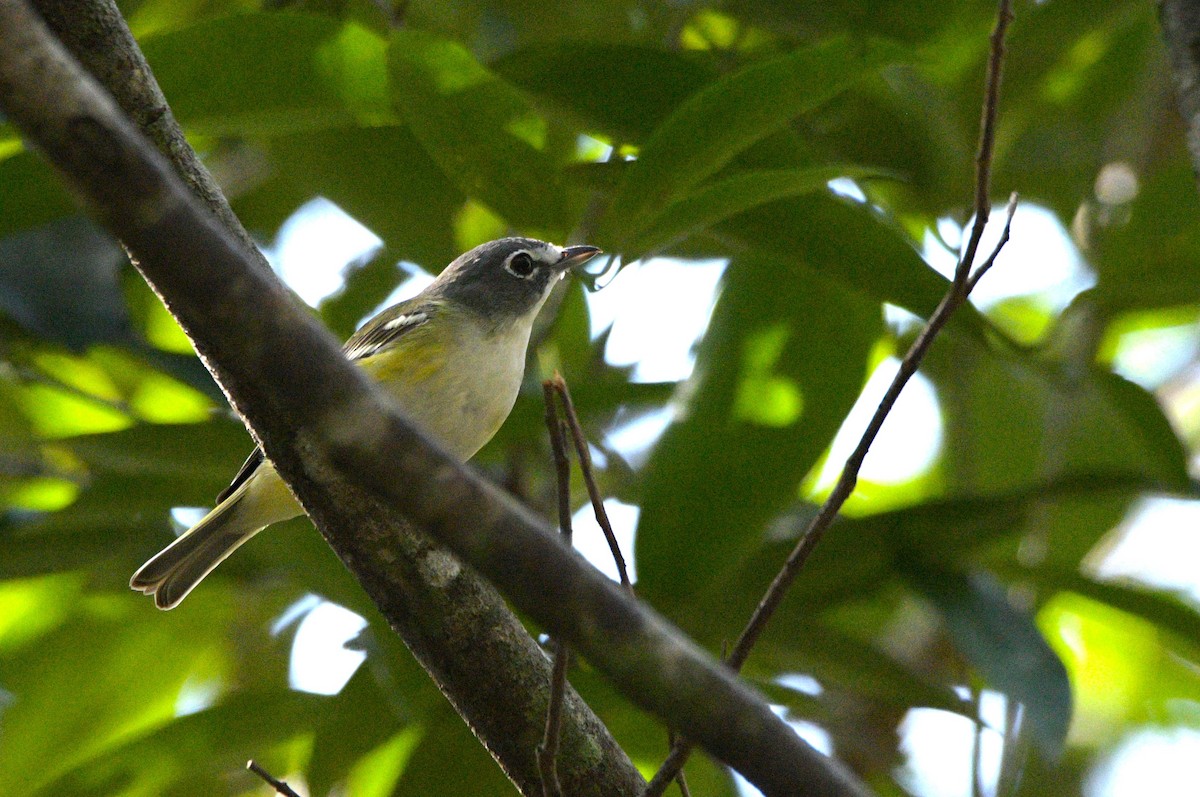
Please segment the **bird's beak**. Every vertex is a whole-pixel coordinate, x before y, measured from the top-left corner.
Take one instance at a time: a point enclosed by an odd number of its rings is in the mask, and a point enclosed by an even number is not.
[[[597,255],[602,253],[601,249],[597,247],[586,245],[566,246],[562,251],[562,255],[560,261],[556,264],[556,268],[560,271],[564,273],[573,268],[586,262]]]

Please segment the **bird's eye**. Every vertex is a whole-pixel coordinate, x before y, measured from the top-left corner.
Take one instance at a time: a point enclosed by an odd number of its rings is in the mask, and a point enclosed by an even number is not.
[[[518,251],[509,257],[505,264],[505,269],[519,278],[526,279],[532,276],[535,270],[535,264],[530,254],[524,251]]]

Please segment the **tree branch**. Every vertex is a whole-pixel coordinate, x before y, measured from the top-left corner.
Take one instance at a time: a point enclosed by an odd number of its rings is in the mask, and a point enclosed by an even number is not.
[[[542,650],[491,585],[410,524],[394,508],[349,485],[341,485],[329,495],[331,509],[321,523],[323,532],[344,542],[336,550],[384,616],[508,776],[526,794],[540,794],[540,778],[533,750],[545,710],[550,667]],[[272,280],[271,270],[178,127],[130,32],[111,0],[38,0],[38,9],[145,132],[234,238],[246,266],[256,265],[263,280]],[[561,710],[563,732],[557,772],[570,794],[637,794],[645,782],[603,724],[573,689],[566,687]],[[84,137],[73,146],[84,147],[80,158],[94,157],[86,145],[98,143]],[[85,131],[93,128],[85,114],[72,121]],[[202,261],[192,266],[202,272],[207,267]],[[243,288],[251,297],[257,289]]]
[[[549,527],[417,433],[357,368],[343,358],[334,339],[300,308],[279,282],[249,265],[242,249],[192,197],[168,165],[73,60],[22,0],[0,0],[0,105],[12,121],[49,156],[95,213],[123,240],[141,270],[184,327],[276,464],[339,556],[356,566],[358,556],[395,557],[395,550],[340,531],[335,522],[349,506],[341,502],[361,484],[497,583],[517,606],[578,649],[631,700],[694,739],[770,795],[860,795],[869,793],[843,767],[813,750],[773,713],[765,701],[673,628],[552,538]],[[524,746],[532,758],[537,736]]]
[[[1185,123],[1187,132],[1186,138],[1195,174],[1200,175],[1200,0],[1160,0],[1158,4],[1160,24],[1169,55],[1179,109]]]
[[[561,732],[561,709],[569,660],[569,648],[564,641],[554,638],[552,671],[544,737],[537,752],[543,787],[544,797],[561,797],[563,793],[557,771],[557,761]],[[570,546],[572,542],[572,530],[570,496],[570,468],[565,444],[563,423],[558,414],[553,380],[545,380],[543,384],[543,397],[545,405],[545,420],[551,445],[556,477],[560,535],[565,545]]]
[[[301,797],[289,784],[282,780],[276,778],[252,759],[246,763],[246,768],[272,787],[277,793],[283,797]]]
[[[1017,200],[1015,192],[1010,198],[1006,223],[1001,239],[985,262],[972,274],[972,268],[990,212],[990,179],[1006,30],[1012,17],[1010,0],[999,0],[996,25],[993,31],[982,110],[974,196],[975,220],[968,241],[946,294],[909,349],[856,447],[848,458],[832,491],[773,580],[744,628],[725,663],[736,672],[740,671],[754,646],[786,595],[791,585],[855,488],[860,470],[870,448],[908,381],[917,371],[929,347],[954,312],[964,303],[980,278],[989,270],[1008,239]],[[690,756],[691,741],[681,737],[672,747],[667,758],[649,782],[644,797],[660,797]]]
[[[270,266],[230,207],[222,191],[189,144],[143,55],[118,8],[112,0],[33,0],[33,5],[54,33],[78,61],[103,85],[133,122],[171,162],[195,195],[203,201],[228,231],[238,238],[257,267],[269,272]]]

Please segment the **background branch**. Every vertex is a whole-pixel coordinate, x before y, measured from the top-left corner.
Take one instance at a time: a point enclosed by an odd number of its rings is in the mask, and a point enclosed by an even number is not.
[[[294,791],[287,782],[276,778],[251,758],[246,765],[247,769],[252,772],[269,785],[280,795],[284,797],[301,797],[298,793]]]
[[[1162,35],[1167,47],[1178,106],[1187,130],[1187,145],[1191,156],[1194,172],[1200,175],[1200,0],[1159,0],[1158,5]]]
[[[553,641],[553,659],[549,701],[543,740],[537,752],[545,797],[557,797],[563,793],[557,772],[557,760],[561,731],[561,708],[569,659],[569,647],[556,637]],[[553,380],[543,381],[545,417],[555,467],[560,534],[565,545],[570,547],[572,540],[569,461],[564,440],[563,424],[558,414]]]
[[[762,699],[693,644],[549,536],[550,529],[482,479],[471,474],[426,440],[383,402],[363,373],[343,358],[334,340],[301,309],[281,284],[248,265],[240,247],[199,207],[173,172],[52,37],[22,0],[0,0],[0,98],[10,119],[46,153],[132,253],[138,265],[195,342],[304,504],[338,554],[353,563],[358,555],[385,557],[392,553],[353,533],[344,537],[329,523],[340,515],[349,478],[379,495],[498,583],[517,606],[572,643],[631,700],[698,741],[769,795],[868,793],[848,772],[804,743]]]
[[[581,474],[586,486],[595,517],[609,547],[618,573],[619,583],[633,594],[633,587],[628,572],[627,565],[604,506],[602,497],[595,479],[588,443],[581,427],[568,386],[560,374],[556,373],[550,383],[562,402],[567,424],[580,462]]]
[[[1012,17],[1010,0],[999,0],[995,27],[993,31],[982,110],[974,196],[974,223],[968,241],[946,294],[909,349],[854,450],[848,458],[831,493],[812,520],[755,609],[726,660],[727,665],[736,672],[741,669],[754,646],[786,595],[788,590],[857,484],[859,472],[870,448],[908,381],[917,371],[931,344],[952,315],[966,300],[978,281],[992,266],[1009,237],[1009,231],[1017,200],[1015,192],[1010,198],[1004,232],[994,250],[972,275],[972,267],[990,212],[990,178],[995,136],[995,126],[1004,54],[1004,38]],[[647,786],[646,797],[660,797],[690,756],[690,740],[680,737],[672,747],[666,759]]]
[[[112,96],[134,123],[169,160],[197,197],[203,201],[227,230],[243,243],[248,256],[259,268],[269,272],[270,266],[232,210],[223,192],[189,144],[122,14],[112,0],[34,0],[33,5],[54,33],[72,54]]]

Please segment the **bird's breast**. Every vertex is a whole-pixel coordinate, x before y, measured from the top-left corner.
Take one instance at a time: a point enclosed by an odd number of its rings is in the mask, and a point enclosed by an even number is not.
[[[412,343],[411,356],[397,357],[388,372],[375,374],[404,411],[425,430],[431,433],[452,454],[465,462],[494,436],[512,409],[522,381],[530,325],[519,324],[492,332],[466,318],[451,338],[424,337]]]

